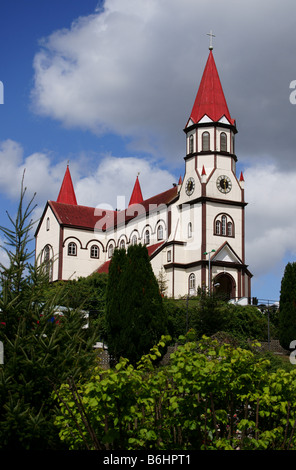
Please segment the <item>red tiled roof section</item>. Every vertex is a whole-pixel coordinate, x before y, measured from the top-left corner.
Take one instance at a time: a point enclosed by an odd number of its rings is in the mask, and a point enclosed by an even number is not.
[[[125,220],[128,221],[134,217],[138,215],[141,210],[145,213],[151,212],[158,207],[162,205],[168,205],[172,203],[178,194],[178,189],[177,185],[164,192],[145,200],[140,204],[129,207],[125,212]]]
[[[48,201],[57,218],[60,224],[63,225],[83,228],[90,229],[94,229],[95,227],[99,230],[104,230],[114,222],[115,217],[116,213],[113,211],[78,205],[64,204],[52,201]]]
[[[117,211],[107,210],[85,206],[66,204],[50,201],[49,203],[59,222],[62,225],[88,229],[93,229],[95,228],[100,231],[115,227],[117,223],[127,222],[142,213],[144,214],[154,210],[161,205],[168,205],[177,197],[178,191],[177,185],[170,189],[145,201],[140,204],[134,204],[124,211]]]
[[[206,115],[215,122],[219,121],[224,114],[231,124],[235,126],[235,121],[231,118],[218,73],[214,59],[212,49],[209,54],[208,58],[200,84],[192,110],[190,117],[194,123],[198,123],[203,116]]]

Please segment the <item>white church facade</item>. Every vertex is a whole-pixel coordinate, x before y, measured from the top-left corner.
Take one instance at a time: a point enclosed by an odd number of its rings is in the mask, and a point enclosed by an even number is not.
[[[235,136],[237,132],[235,120],[231,118],[225,98],[211,48],[191,113],[184,129],[186,144],[184,177],[176,184],[164,192],[143,201],[140,183],[137,177],[127,210],[115,211],[83,206],[77,203],[69,168],[67,167],[57,201],[48,201],[35,233],[36,247],[36,259],[45,266],[52,281],[73,279],[87,276],[95,272],[107,272],[115,247],[127,248],[129,244],[140,243],[147,246],[152,266],[156,277],[162,272],[167,282],[167,296],[176,298],[196,294],[199,287],[222,292],[228,299],[251,298],[251,275],[245,260],[245,210],[244,181],[242,172],[238,178],[236,171]]]

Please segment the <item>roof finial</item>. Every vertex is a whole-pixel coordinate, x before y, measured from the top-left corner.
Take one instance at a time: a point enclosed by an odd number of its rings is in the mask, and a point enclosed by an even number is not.
[[[211,32],[206,34],[209,36],[210,36],[210,41],[209,50],[213,50],[212,38],[216,36],[212,33],[212,30],[209,31]]]

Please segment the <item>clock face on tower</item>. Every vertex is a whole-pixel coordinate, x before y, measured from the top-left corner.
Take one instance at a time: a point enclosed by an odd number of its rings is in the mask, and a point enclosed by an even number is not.
[[[193,178],[191,177],[187,179],[186,186],[185,190],[187,195],[192,195],[194,191],[195,186],[195,182]]]
[[[225,194],[230,192],[232,188],[232,184],[230,178],[224,175],[222,175],[218,177],[217,182],[217,187],[220,192],[225,193]]]

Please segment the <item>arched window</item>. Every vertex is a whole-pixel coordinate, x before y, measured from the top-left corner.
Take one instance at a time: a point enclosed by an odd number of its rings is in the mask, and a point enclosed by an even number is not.
[[[193,295],[195,294],[196,284],[196,280],[194,272],[189,275],[188,283],[189,293],[189,295]]]
[[[97,258],[98,260],[99,256],[99,247],[96,245],[92,245],[90,251],[90,257],[93,258]]]
[[[146,245],[150,243],[150,235],[149,230],[146,230],[145,235],[145,243]]]
[[[220,151],[222,151],[226,152],[227,150],[227,137],[225,132],[222,132],[220,135]]]
[[[120,242],[120,247],[121,249],[125,249],[125,241],[122,239]]]
[[[192,236],[192,224],[190,221],[188,224],[188,238],[191,238]]]
[[[46,245],[44,248],[43,253],[43,259],[45,272],[49,279],[50,280],[52,280],[52,264],[51,253],[51,249],[50,245]]]
[[[210,136],[209,132],[205,131],[207,132],[203,132],[202,137],[202,151],[209,151],[210,149]]]
[[[214,234],[217,235],[223,236],[234,237],[234,223],[232,219],[229,215],[225,214],[219,214],[216,218],[214,222]]]
[[[68,245],[68,255],[71,256],[76,256],[77,254],[77,247],[76,243],[72,242],[71,241]]]
[[[161,225],[159,225],[157,229],[157,239],[159,240],[163,240],[163,226]]]
[[[108,256],[110,259],[113,255],[114,249],[113,244],[110,244],[108,250]]]
[[[132,238],[132,245],[136,245],[137,243],[137,237],[135,234]]]
[[[194,149],[194,138],[192,133],[189,137],[189,153],[193,153]]]

